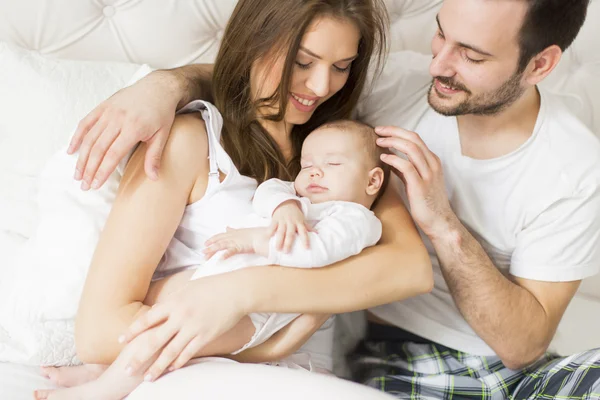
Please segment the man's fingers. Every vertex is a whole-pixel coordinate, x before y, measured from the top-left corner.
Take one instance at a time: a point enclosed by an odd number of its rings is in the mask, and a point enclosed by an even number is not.
[[[122,159],[127,156],[127,153],[135,146],[136,142],[130,139],[125,135],[122,135],[122,130],[108,149],[107,149],[103,155],[102,161],[94,177],[95,185],[92,181],[92,187],[97,188],[101,187],[115,170]]]
[[[186,334],[179,332],[160,353],[158,358],[146,372],[144,376],[144,381],[153,381],[161,376],[174,361],[178,358],[181,353],[187,346],[194,337],[190,334]]]
[[[424,145],[425,145],[420,136],[416,133],[399,127],[391,126],[382,126],[375,128],[375,132],[380,136],[385,137],[401,137],[415,142],[419,142]]]
[[[77,159],[75,178],[79,180],[83,180],[82,185],[82,189],[87,190],[91,181],[91,177],[86,175],[87,162],[93,146],[104,130],[108,123],[101,118],[91,129],[86,135],[79,149],[78,160]]]
[[[155,326],[164,321],[168,318],[169,314],[165,307],[161,307],[161,305],[156,305],[139,317],[132,323],[124,334],[119,337],[119,343],[128,343],[145,331]]]
[[[168,137],[169,131],[162,129],[153,135],[152,139],[148,140],[148,149],[146,153],[144,166],[146,174],[151,180],[157,180],[163,151]]]
[[[398,156],[394,155],[383,154],[381,157],[382,161],[389,165],[401,174],[401,177],[406,186],[420,186],[423,182],[421,177],[412,163]]]
[[[72,154],[78,150],[84,138],[99,119],[101,117],[103,110],[100,106],[91,112],[85,117],[80,121],[72,138],[71,139],[67,152],[68,154]]]
[[[381,138],[377,140],[377,144],[382,147],[393,148],[398,151],[405,154],[414,165],[419,174],[423,179],[428,180],[432,177],[432,171],[421,148],[413,142],[400,138]]]
[[[395,137],[399,138],[404,139],[413,143],[419,147],[423,153],[426,160],[430,167],[433,168],[439,163],[439,159],[428,147],[423,140],[417,133],[404,129],[396,127],[383,127],[379,128],[376,128],[376,132],[382,137]]]
[[[94,144],[89,155],[86,166],[86,175],[89,174],[92,188],[96,189],[100,187],[99,181],[97,176],[97,172],[107,152],[115,140],[118,136],[120,131],[118,125],[110,123]]]

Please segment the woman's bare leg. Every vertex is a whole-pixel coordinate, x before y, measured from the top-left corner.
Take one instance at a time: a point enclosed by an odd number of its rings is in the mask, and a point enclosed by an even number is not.
[[[40,390],[35,392],[35,399],[62,400],[119,400],[125,397],[144,381],[143,373],[158,357],[158,353],[141,368],[142,374],[130,375],[126,370],[129,359],[140,343],[145,343],[144,333],[127,345],[112,365],[97,379],[75,387],[55,390]],[[232,329],[218,339],[208,345],[202,355],[207,356],[229,354],[238,350],[252,338],[255,328],[249,317],[245,317]]]
[[[63,387],[70,387],[77,386],[98,378],[108,367],[107,365],[91,364],[87,364],[83,365],[77,366],[53,367],[41,367],[41,374],[58,386]]]
[[[143,373],[158,357],[158,353],[148,362],[140,368],[141,374],[130,376],[126,370],[128,362],[140,343],[146,344],[144,336],[149,332],[145,332],[125,347],[113,364],[104,371],[97,379],[89,381],[81,385],[63,389],[53,390],[40,390],[35,392],[35,399],[64,400],[119,400],[125,397],[144,381]],[[244,317],[236,326],[214,341],[210,343],[203,349],[201,356],[213,356],[230,354],[238,350],[250,341],[256,329],[249,317]]]
[[[42,367],[41,370],[42,375],[49,379],[58,386],[68,388],[86,383],[99,378],[103,372],[108,369],[109,365],[91,364],[87,364],[79,366],[55,367]],[[149,290],[144,301],[144,305],[151,306],[165,299],[167,296],[183,287],[190,279],[193,274],[194,270],[187,270],[151,283]],[[212,354],[218,354],[213,352]]]

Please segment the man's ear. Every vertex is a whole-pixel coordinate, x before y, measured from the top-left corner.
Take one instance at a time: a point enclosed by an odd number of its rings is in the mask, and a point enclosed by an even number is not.
[[[384,172],[381,167],[374,167],[369,173],[369,182],[366,191],[367,194],[372,196],[377,194],[381,188],[383,184],[384,180]]]
[[[531,85],[536,85],[549,75],[559,62],[562,56],[562,51],[558,45],[553,45],[548,47],[534,57],[529,63],[525,70],[524,78]]]

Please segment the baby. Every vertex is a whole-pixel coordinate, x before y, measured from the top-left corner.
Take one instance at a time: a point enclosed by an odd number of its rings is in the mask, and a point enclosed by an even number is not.
[[[204,250],[208,260],[196,269],[191,280],[252,266],[275,264],[288,267],[309,268],[326,266],[359,253],[365,248],[377,244],[381,235],[381,224],[371,209],[384,191],[389,177],[389,168],[379,159],[382,151],[376,144],[377,135],[371,127],[356,121],[340,120],[323,125],[312,132],[304,141],[301,156],[301,170],[293,183],[272,179],[258,186],[253,201],[254,214],[250,215],[236,228],[215,236],[208,241]],[[245,328],[232,330],[224,337],[208,345],[203,352],[205,356],[229,354],[236,354],[246,349],[260,345],[293,320],[299,314],[254,313],[243,319]],[[36,391],[36,398],[62,399],[91,398],[120,399],[141,383],[141,378],[127,376],[120,362],[130,343],[107,371],[96,380],[77,387],[52,391]],[[331,356],[325,354],[325,362],[321,369],[330,369]],[[331,343],[325,343],[322,348],[331,349]],[[310,368],[310,358],[303,367]],[[303,240],[294,240],[297,233]],[[331,336],[322,340],[332,341]]]
[[[370,126],[355,121],[341,120],[323,125],[311,133],[303,143],[301,158],[301,169],[294,182],[285,182],[273,178],[259,185],[253,199],[254,214],[250,215],[234,229],[209,239],[204,251],[209,260],[195,271],[192,280],[251,266],[270,265],[303,268],[323,267],[357,254],[365,248],[376,244],[381,236],[381,224],[370,209],[382,193],[390,170],[380,159],[381,150],[375,143],[377,136]],[[248,315],[254,327],[250,329],[252,335],[242,339],[243,345],[231,354],[236,354],[246,349],[261,344],[293,320],[298,314],[255,313]],[[318,366],[324,369],[331,369],[331,357],[325,356]],[[300,234],[303,240],[294,240],[296,232]],[[331,348],[325,344],[319,348]]]

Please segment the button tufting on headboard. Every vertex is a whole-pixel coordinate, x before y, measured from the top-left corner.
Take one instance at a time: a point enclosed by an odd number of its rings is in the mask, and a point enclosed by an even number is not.
[[[114,6],[107,6],[102,9],[104,16],[109,17],[115,16],[116,10]]]

